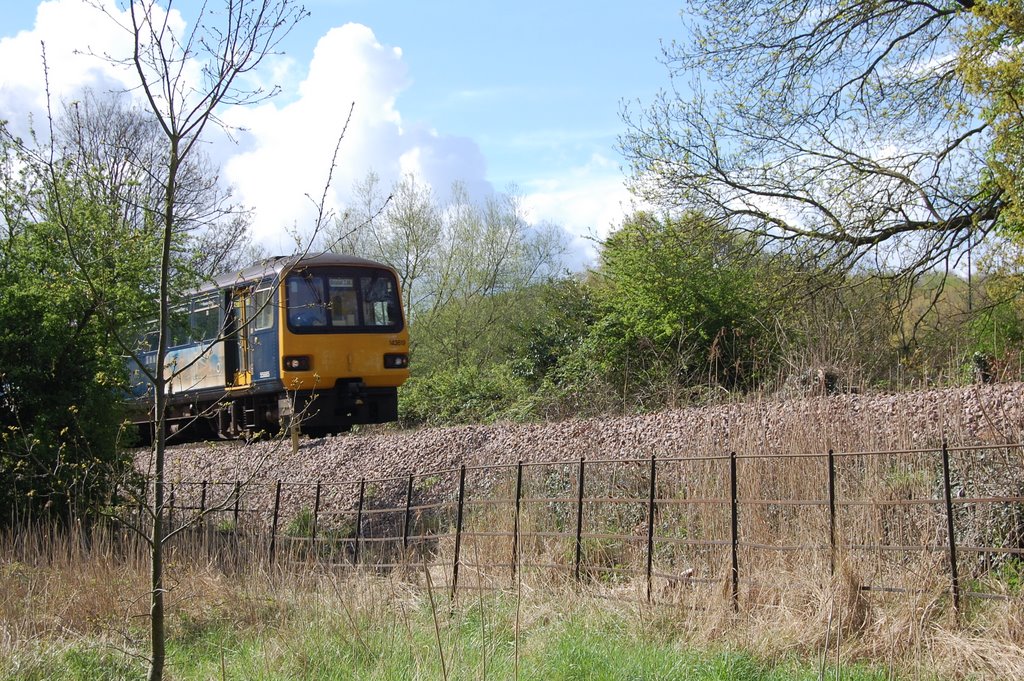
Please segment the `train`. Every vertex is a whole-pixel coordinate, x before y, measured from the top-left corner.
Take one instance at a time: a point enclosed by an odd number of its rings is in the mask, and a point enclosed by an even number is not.
[[[218,278],[190,293],[171,315],[165,375],[171,376],[167,388],[166,432],[235,439],[295,426],[304,434],[315,437],[349,431],[353,425],[387,423],[398,419],[397,390],[409,377],[409,339],[397,271],[383,263],[348,255],[277,256]],[[140,351],[128,361],[130,421],[138,426],[143,441],[152,437],[153,386],[140,363],[152,373],[157,364],[157,333],[151,330],[140,339]]]

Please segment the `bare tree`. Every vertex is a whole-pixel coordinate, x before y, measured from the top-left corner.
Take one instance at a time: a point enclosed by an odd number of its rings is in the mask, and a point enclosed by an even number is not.
[[[152,681],[162,680],[165,661],[165,592],[163,568],[166,434],[165,425],[170,369],[165,366],[170,332],[172,280],[172,259],[176,237],[190,216],[189,159],[198,153],[197,146],[209,128],[221,125],[220,112],[226,107],[256,103],[275,94],[276,90],[263,89],[248,78],[275,49],[294,26],[308,14],[304,8],[290,0],[224,0],[216,9],[203,2],[190,28],[181,36],[174,32],[166,9],[154,0],[143,0],[127,4],[127,21],[108,11],[108,15],[132,36],[133,54],[121,61],[137,74],[142,94],[162,133],[164,166],[160,175],[159,205],[149,207],[160,232],[157,356],[152,378],[154,393],[153,493],[150,503],[151,612],[150,619],[151,657],[148,678]]]
[[[564,233],[554,224],[530,225],[524,217],[520,197],[514,192],[489,196],[480,203],[475,202],[461,183],[453,183],[450,200],[442,205],[429,187],[408,174],[393,184],[386,195],[378,176],[372,171],[354,187],[354,204],[335,225],[334,249],[373,257],[389,264],[399,272],[408,318],[433,314],[454,300],[484,297],[529,285],[557,273],[565,247]]]
[[[981,89],[969,86],[964,76],[964,31],[978,20],[975,0],[932,3],[909,0],[689,0],[686,38],[663,49],[673,86],[644,110],[623,112],[630,130],[619,141],[632,166],[632,185],[639,195],[668,207],[698,210],[714,218],[726,218],[730,227],[767,237],[766,243],[816,258],[816,263],[846,271],[857,267],[912,276],[931,269],[951,269],[969,248],[993,232],[1011,202],[1004,183],[994,182],[989,163],[993,135]]]
[[[515,295],[558,274],[565,248],[564,232],[554,224],[530,224],[525,218],[520,199],[514,190],[475,202],[461,183],[454,183],[448,203],[440,203],[429,187],[410,176],[403,177],[386,192],[373,172],[355,187],[353,205],[334,228],[341,237],[335,239],[335,248],[385,261],[399,272],[408,317],[415,326],[414,351],[443,358],[445,364],[458,366],[471,359],[486,361],[489,353],[496,353],[499,343],[483,340],[498,332],[494,321],[509,314],[509,294]]]
[[[110,217],[121,233],[138,237],[140,242],[150,242],[160,229],[152,219],[152,206],[160,204],[165,188],[161,170],[167,167],[165,136],[153,113],[132,104],[126,93],[99,95],[87,89],[73,102],[64,104],[62,114],[55,119],[53,145],[66,170],[81,184],[88,185],[89,200],[116,210]],[[225,188],[217,170],[205,154],[198,149],[181,162],[177,222],[173,244],[172,269],[182,276],[182,284],[236,269],[252,260],[244,256],[251,247],[249,232],[249,212],[231,201],[231,188]],[[105,246],[109,248],[113,243],[106,234]]]

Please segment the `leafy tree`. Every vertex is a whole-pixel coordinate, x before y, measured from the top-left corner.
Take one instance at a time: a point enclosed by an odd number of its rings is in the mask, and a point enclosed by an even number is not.
[[[644,111],[626,111],[627,132],[621,140],[638,194],[667,206],[698,210],[714,219],[728,220],[729,230],[753,233],[830,266],[914,274],[934,268],[950,269],[969,246],[989,236],[1003,217],[1016,213],[1019,181],[1020,6],[1018,2],[959,0],[935,4],[904,0],[691,0],[682,14],[690,18],[685,39],[667,46],[664,57],[674,85]]]
[[[112,486],[128,466],[118,442],[121,413],[118,396],[123,388],[123,360],[113,346],[98,313],[105,301],[95,298],[80,281],[66,275],[71,268],[61,247],[59,231],[51,224],[39,224],[6,239],[0,252],[0,505],[9,511],[0,524],[48,516],[64,519],[87,518],[112,494]]]
[[[557,419],[586,415],[596,415],[615,410],[618,406],[616,387],[608,382],[603,363],[590,354],[592,347],[588,342],[600,317],[597,274],[587,274],[561,278],[532,287],[521,303],[522,313],[512,320],[511,327],[502,331],[510,368],[516,377],[524,381],[529,391],[529,417],[545,419]]]
[[[968,326],[971,353],[976,353],[990,362],[1003,363],[1016,359],[1024,349],[1024,260],[1024,245],[1015,244],[993,250],[980,259],[980,268],[982,275],[980,290],[975,298],[975,313],[970,320]]]
[[[991,178],[992,190],[1005,197],[999,223],[1006,231],[1020,238],[1024,236],[1024,223],[1021,212],[1022,186],[1024,182],[1024,55],[1021,50],[1024,39],[1024,8],[1016,0],[975,0],[964,5],[970,7],[973,16],[960,33],[959,71],[964,79],[966,91],[985,103],[979,116],[991,130],[991,144],[986,158],[987,170],[986,179]]]
[[[588,340],[592,356],[628,390],[628,383],[634,381],[638,392],[664,378],[668,387],[713,383],[730,389],[752,385],[757,378],[759,353],[771,353],[771,347],[762,342],[780,308],[778,301],[782,281],[757,253],[754,241],[732,236],[715,221],[693,212],[673,220],[638,212],[602,244],[600,274],[605,283],[597,289],[599,317]]]
[[[3,451],[11,460],[3,493],[12,499],[11,507],[26,516],[45,508],[62,516],[88,517],[106,502],[112,487],[126,473],[125,456],[119,451],[124,380],[124,355],[139,329],[156,317],[160,233],[150,211],[162,188],[155,179],[165,161],[155,120],[120,96],[99,97],[88,91],[52,119],[49,141],[26,144],[0,129],[3,159],[0,187],[4,233],[0,240],[4,287],[0,352],[5,396],[0,414],[7,437]],[[224,195],[202,157],[184,165],[188,198],[179,230],[174,234],[172,265],[179,291],[231,264],[248,232],[244,220],[210,222]]]
[[[152,208],[160,203],[165,187],[161,180],[161,169],[166,168],[169,162],[163,131],[153,114],[133,103],[123,94],[98,95],[87,89],[71,103],[65,103],[53,124],[50,165],[59,162],[65,175],[76,179],[78,191],[116,210],[106,222],[116,224],[138,244],[149,243],[152,273],[157,270],[158,252],[151,244],[159,241],[159,226],[153,219]],[[178,188],[180,195],[177,222],[173,239],[172,267],[178,288],[188,288],[205,279],[252,263],[248,212],[231,203],[232,195],[207,157],[197,151],[187,155],[180,165]],[[107,247],[124,248],[126,244],[106,233],[101,240]]]
[[[50,151],[31,148],[11,137],[0,123],[0,153],[4,170],[0,175],[3,234],[0,238],[0,392],[0,423],[4,464],[1,494],[11,502],[9,507],[30,516],[44,509],[65,518],[88,518],[104,502],[126,468],[119,446],[124,369],[121,349],[114,341],[113,326],[146,317],[151,289],[143,241],[125,231],[119,207],[96,184],[103,172],[97,165],[78,166],[69,158],[50,161]],[[76,248],[66,248],[70,238]]]
[[[504,332],[509,355],[512,359],[515,371],[535,389],[542,389],[547,382],[553,387],[561,385],[568,379],[563,370],[565,361],[581,349],[597,319],[597,301],[593,281],[585,277],[565,277],[533,287],[523,307],[526,314],[514,321],[509,332]]]

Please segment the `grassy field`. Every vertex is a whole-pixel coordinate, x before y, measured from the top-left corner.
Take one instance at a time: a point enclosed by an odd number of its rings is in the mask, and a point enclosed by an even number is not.
[[[645,639],[635,622],[603,612],[573,612],[532,624],[521,631],[517,645],[515,625],[501,611],[509,604],[488,602],[482,610],[474,604],[434,628],[428,605],[420,604],[413,612],[397,613],[385,608],[383,621],[377,617],[350,622],[334,613],[320,613],[307,620],[293,619],[241,630],[231,621],[191,623],[174,637],[169,668],[171,679],[396,679],[565,679],[672,679],[764,681],[790,679],[844,679],[854,681],[896,678],[887,669],[853,665],[824,667],[797,659],[763,659],[739,650],[700,650],[678,644],[663,635]],[[4,670],[10,679],[141,679],[145,665],[98,641],[82,640],[32,652],[18,662],[21,668]]]
[[[865,434],[857,454],[836,461],[839,498],[856,501],[839,515],[837,554],[828,553],[828,518],[822,500],[827,460],[802,457],[743,459],[739,479],[740,582],[735,611],[728,578],[728,549],[698,542],[729,537],[729,508],[721,503],[681,503],[728,497],[728,460],[695,458],[717,450],[692,447],[691,458],[658,463],[658,498],[672,501],[659,508],[652,565],[664,575],[652,583],[654,604],[647,604],[642,570],[611,572],[598,569],[644,565],[649,470],[645,461],[631,467],[588,461],[586,495],[642,501],[587,506],[581,583],[573,581],[571,531],[574,463],[531,467],[522,494],[534,502],[522,516],[518,582],[510,578],[510,541],[494,537],[512,521],[508,506],[490,505],[466,514],[463,542],[458,600],[451,603],[445,583],[454,577],[450,518],[436,513],[410,528],[414,534],[436,531],[444,536],[408,554],[441,567],[411,565],[391,571],[332,569],[304,559],[312,553],[284,540],[308,534],[308,512],[283,511],[276,564],[270,565],[266,546],[236,542],[242,555],[226,557],[223,533],[217,517],[199,545],[175,541],[167,553],[169,679],[593,679],[880,680],[947,681],[1024,679],[1024,570],[1019,556],[968,552],[959,559],[961,589],[989,595],[965,597],[960,613],[952,608],[943,516],[939,511],[936,452],[877,455],[871,451],[911,445],[921,430],[906,416],[884,418],[885,427],[861,427],[856,413],[834,418],[822,412],[834,432]],[[0,539],[0,679],[143,679],[147,652],[148,562],[140,546],[95,533],[89,540],[45,530]],[[953,473],[965,497],[1020,496],[1021,449],[953,452]],[[1020,503],[974,503],[957,507],[958,536],[963,547],[1018,546],[1001,513],[1020,513]],[[788,443],[810,450],[822,423],[805,416],[784,434]],[[496,478],[475,494],[511,497],[511,481]],[[896,551],[845,551],[842,547],[862,543],[906,548]],[[733,436],[765,437],[759,416]],[[806,547],[799,551],[765,551],[763,545]],[[324,524],[320,536],[352,534]],[[765,503],[765,499],[802,500],[801,505]],[[421,476],[421,483],[441,487],[434,476]],[[949,431],[954,442],[971,439],[962,433]],[[693,581],[682,577],[686,568],[697,569]],[[367,547],[363,561],[376,559]],[[342,551],[327,558],[346,560]]]
[[[668,620],[650,619],[639,613],[607,608],[566,593],[552,593],[518,612],[512,596],[488,597],[449,609],[447,599],[432,606],[429,594],[392,590],[367,578],[334,586],[349,593],[279,590],[266,583],[266,594],[248,593],[241,613],[224,603],[201,614],[178,614],[171,640],[170,678],[178,679],[516,679],[679,679],[718,680],[847,679],[851,681],[895,678],[890,669],[845,663],[840,667],[790,654],[770,658],[732,647],[701,646],[676,637]],[[142,648],[138,632],[126,631],[129,644],[111,631],[25,641],[6,653],[0,673],[13,680],[60,679],[127,679],[143,677],[145,663],[130,652]],[[374,604],[356,602],[372,593]]]
[[[837,680],[1015,678],[1024,667],[1018,642],[1024,627],[1020,600],[978,605],[962,623],[951,622],[941,594],[913,605],[876,606],[859,614],[841,582],[817,591],[795,589],[791,601],[733,613],[720,593],[709,593],[701,602],[674,600],[650,607],[637,601],[633,585],[612,589],[527,580],[510,592],[462,591],[456,604],[424,574],[333,574],[317,567],[274,569],[255,561],[228,573],[201,554],[177,551],[170,562],[170,679],[634,679]],[[0,571],[0,678],[22,681],[41,679],[142,679],[145,669],[146,570],[141,554],[124,554],[95,540],[89,548],[63,542],[57,552],[34,552],[27,545],[5,546]]]

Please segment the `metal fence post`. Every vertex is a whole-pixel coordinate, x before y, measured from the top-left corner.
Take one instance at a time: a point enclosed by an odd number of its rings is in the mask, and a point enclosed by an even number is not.
[[[735,452],[731,452],[729,460],[730,464],[730,500],[731,522],[731,569],[730,592],[733,610],[738,612],[738,591],[739,581],[738,558],[738,501],[737,460]]]
[[[829,529],[830,565],[830,576],[834,576],[835,572],[836,546],[836,539],[835,535],[836,527],[836,506],[835,483],[835,463],[834,450],[830,448],[827,455],[828,495]]]
[[[576,582],[580,582],[580,573],[582,554],[582,535],[583,513],[583,505],[585,481],[585,458],[581,457],[579,464],[578,475],[578,486],[576,524],[575,547],[574,573]]]
[[[241,482],[236,480],[234,487],[234,502],[233,517],[234,531],[237,538],[239,530],[240,495],[241,491]]]
[[[318,479],[315,490],[315,498],[310,537],[311,541],[311,545],[315,545],[318,527],[318,519],[321,502],[321,480]]]
[[[354,543],[353,564],[358,566],[360,557],[360,546],[361,530],[365,490],[365,478],[361,478],[359,482],[359,490],[357,506],[357,512],[354,533]]]
[[[511,577],[514,585],[516,577],[519,559],[519,552],[520,548],[519,543],[522,488],[523,464],[522,460],[518,460],[516,470],[516,478],[514,508],[514,515],[512,551]]]
[[[943,471],[944,497],[946,515],[951,581],[951,591],[955,613],[960,613],[960,591],[953,510],[950,467],[947,442],[943,440],[941,448],[941,455]]]
[[[460,561],[461,541],[462,537],[465,487],[466,466],[463,463],[460,468],[457,509],[456,530],[453,565],[451,599],[454,603],[456,596]]]
[[[652,595],[653,556],[654,542],[654,519],[656,508],[655,504],[656,490],[656,458],[652,454],[650,464],[649,489],[647,520],[647,545],[646,568],[646,598],[648,603],[651,603]]]
[[[199,512],[200,530],[200,536],[204,551],[208,552],[209,548],[207,527],[208,529],[208,524],[206,516],[207,480],[203,480],[201,487],[201,495]]]
[[[407,480],[407,485],[405,502],[404,517],[402,535],[402,545],[403,553],[402,560],[406,561],[407,557],[409,530],[411,515],[411,503],[413,491],[413,487],[414,475],[410,474]]]
[[[281,487],[282,483],[279,479],[276,484],[276,489],[273,515],[269,551],[269,561],[271,566],[274,564],[275,558],[277,532],[281,491]]]
[[[176,488],[172,483],[169,487],[169,491],[167,499],[167,506],[168,510],[167,517],[168,531],[173,531],[174,527],[174,511]]]

